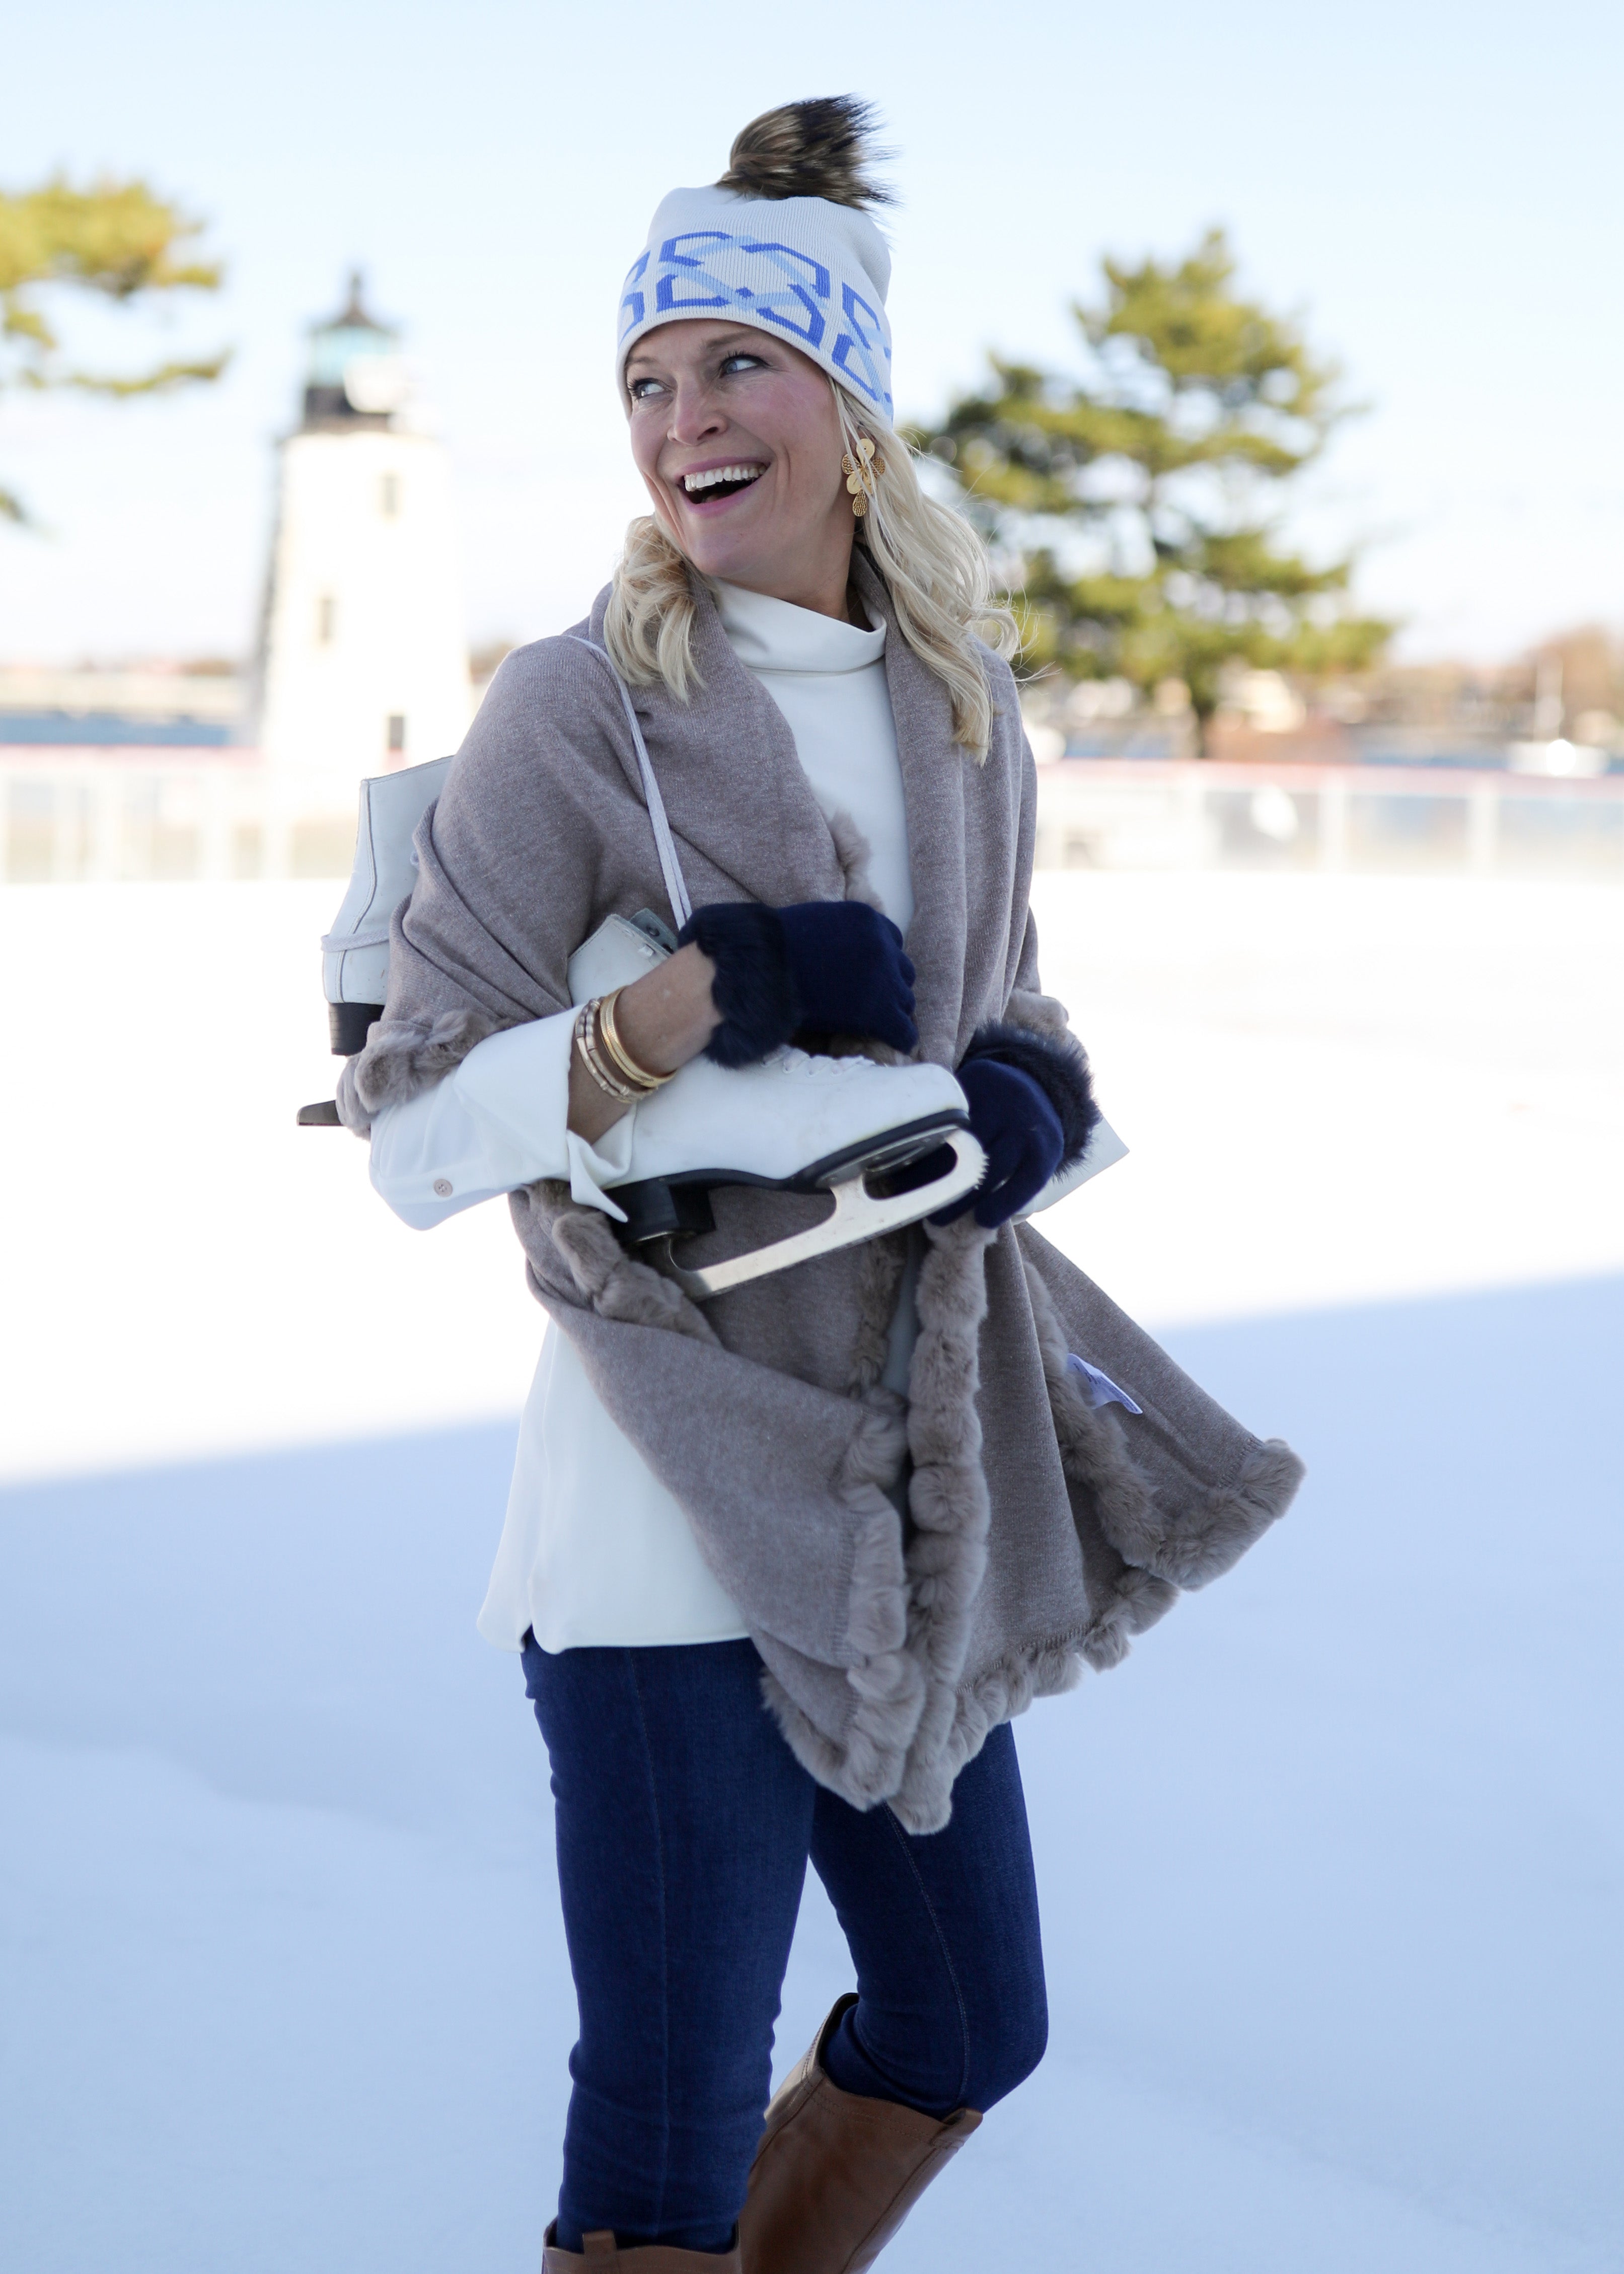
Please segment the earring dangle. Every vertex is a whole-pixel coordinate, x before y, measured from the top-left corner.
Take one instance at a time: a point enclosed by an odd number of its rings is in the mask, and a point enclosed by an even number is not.
[[[846,487],[851,497],[853,515],[860,519],[868,513],[869,501],[876,493],[876,476],[883,471],[883,461],[876,456],[875,443],[866,436],[858,440],[856,458],[849,453],[843,454],[842,467],[846,476]]]

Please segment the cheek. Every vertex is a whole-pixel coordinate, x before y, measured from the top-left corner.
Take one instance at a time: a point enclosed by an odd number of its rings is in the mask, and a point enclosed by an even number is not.
[[[650,418],[646,410],[634,409],[629,423],[629,442],[634,463],[639,473],[647,480],[655,477],[663,440],[663,431],[657,421]]]
[[[819,450],[806,455],[803,478],[803,493],[809,506],[822,515],[832,514],[848,502],[845,488],[846,478],[838,448]]]
[[[840,465],[840,448],[838,433],[831,438],[809,421],[792,426],[787,421],[777,435],[762,439],[770,440],[781,464],[787,471],[789,492],[802,508],[816,506],[821,510],[843,486],[845,476]]]
[[[845,472],[841,462],[843,447],[838,425],[824,391],[820,389],[823,400],[814,397],[801,429],[797,450],[805,491],[824,508],[844,496]]]
[[[843,493],[845,477],[840,463],[843,448],[838,420],[823,373],[809,366],[806,371],[774,375],[773,382],[756,397],[744,421],[790,470],[792,491],[801,503],[825,508],[835,496]]]

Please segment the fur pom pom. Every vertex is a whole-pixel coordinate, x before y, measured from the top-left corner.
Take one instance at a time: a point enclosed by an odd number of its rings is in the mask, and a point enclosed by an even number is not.
[[[371,1027],[364,1052],[348,1061],[339,1088],[340,1118],[357,1133],[365,1133],[373,1116],[389,1105],[405,1103],[440,1081],[499,1024],[480,1012],[466,1008],[442,1012],[433,1019],[380,1019]]]
[[[1081,1156],[1101,1116],[1094,1097],[1087,1058],[1080,1045],[1071,1035],[1050,1035],[1015,1023],[995,1020],[978,1029],[965,1054],[965,1062],[989,1056],[1026,1075],[1046,1094],[1061,1122],[1064,1147],[1060,1170],[1071,1169]]]
[[[875,121],[873,107],[856,96],[810,99],[782,106],[760,116],[740,132],[730,151],[728,169],[715,186],[748,197],[767,200],[816,197],[863,210],[893,202],[892,192],[871,178],[867,169],[890,155],[870,147]]]

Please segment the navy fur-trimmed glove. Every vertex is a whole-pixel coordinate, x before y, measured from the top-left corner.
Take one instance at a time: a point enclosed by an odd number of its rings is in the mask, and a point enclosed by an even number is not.
[[[1025,1073],[1043,1092],[1059,1120],[1064,1145],[1056,1172],[1071,1168],[1080,1159],[1101,1116],[1093,1093],[1091,1073],[1085,1050],[1071,1035],[1053,1037],[1011,1021],[991,1021],[976,1030],[959,1071],[962,1084],[963,1067],[988,1058]]]
[[[1055,1174],[1063,1151],[1062,1125],[1041,1087],[1026,1073],[989,1057],[960,1066],[958,1078],[968,1103],[971,1131],[987,1155],[988,1165],[981,1182],[971,1193],[930,1217],[933,1224],[945,1224],[973,1210],[976,1223],[984,1229],[995,1229],[1026,1205]]]
[[[715,903],[694,911],[679,936],[679,945],[697,944],[716,967],[711,992],[721,1019],[705,1053],[724,1066],[740,1067],[757,1061],[796,1035],[871,1036],[905,1052],[919,1040],[913,1013],[914,970],[897,925],[862,901],[826,901],[770,908],[756,903]]]
[[[974,1193],[930,1219],[946,1224],[973,1209],[977,1224],[993,1230],[1025,1208],[1053,1177],[1079,1160],[1099,1117],[1085,1053],[1071,1039],[1053,1040],[1020,1026],[992,1021],[977,1031],[957,1073],[969,1107],[971,1130],[989,1156],[988,1170]]]
[[[715,965],[710,997],[721,1020],[706,1046],[705,1055],[723,1066],[737,1068],[756,1062],[787,1041],[795,1028],[795,1000],[779,912],[756,902],[713,903],[695,910],[679,933],[679,946],[695,943]]]

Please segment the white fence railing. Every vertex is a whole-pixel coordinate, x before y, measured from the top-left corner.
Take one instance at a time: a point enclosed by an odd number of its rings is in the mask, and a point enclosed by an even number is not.
[[[1446,767],[1229,764],[1159,760],[1062,759],[1039,767],[1037,860],[1041,867],[1345,869],[1605,876],[1624,882],[1624,775],[1566,780]],[[51,749],[0,746],[0,882],[345,876],[352,861],[354,819],[350,796],[271,772],[251,750]]]
[[[350,870],[355,836],[355,797],[274,774],[250,750],[230,748],[199,751],[147,748],[49,749],[0,745],[0,883],[343,876]]]
[[[1207,867],[1455,871],[1480,875],[1527,873],[1590,874],[1624,881],[1624,774],[1569,780],[1443,766],[1348,766],[1068,759],[1039,767],[1037,859],[1041,866],[1170,869]]]

